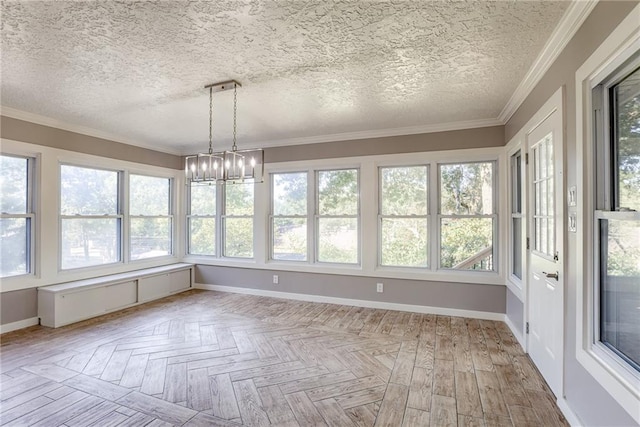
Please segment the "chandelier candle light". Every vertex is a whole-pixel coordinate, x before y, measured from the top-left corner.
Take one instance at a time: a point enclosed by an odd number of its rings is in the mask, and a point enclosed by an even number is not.
[[[209,152],[185,156],[185,176],[187,185],[198,184],[214,184],[218,183],[227,184],[263,182],[264,149],[250,149],[238,150],[236,145],[237,135],[237,88],[242,85],[234,80],[206,85],[209,90]],[[213,93],[224,91],[234,89],[233,130],[233,144],[231,150],[214,153],[212,144],[213,116]]]

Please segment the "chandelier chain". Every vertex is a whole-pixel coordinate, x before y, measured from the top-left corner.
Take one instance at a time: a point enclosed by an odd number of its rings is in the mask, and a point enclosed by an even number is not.
[[[208,153],[211,155],[213,153],[212,144],[212,133],[213,103],[212,101],[213,97],[212,98],[213,89],[214,88],[210,87],[210,92],[209,113],[209,149]]]
[[[236,148],[237,118],[237,85],[238,84],[234,83],[234,101],[233,122],[233,151],[236,151],[237,147]]]

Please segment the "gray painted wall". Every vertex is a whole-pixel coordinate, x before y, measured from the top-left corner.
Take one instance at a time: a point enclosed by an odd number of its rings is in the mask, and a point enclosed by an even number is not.
[[[0,324],[4,325],[10,323],[33,318],[38,316],[37,303],[37,292],[36,288],[27,289],[7,292],[0,294]]]
[[[273,291],[308,294],[382,302],[398,303],[459,309],[498,313],[504,313],[506,302],[505,286],[499,285],[485,285],[367,277],[252,269],[201,265],[197,265],[195,275],[196,283],[239,287]],[[376,293],[376,282],[384,282],[384,293]],[[276,273],[279,277],[279,284],[272,284],[272,277]]]
[[[600,2],[537,86],[506,125],[505,132],[506,141],[510,140],[560,86],[565,86],[565,126],[566,154],[565,166],[567,186],[576,185],[576,141],[575,72],[594,51],[639,2]],[[571,255],[577,252],[575,233],[568,233],[565,260],[569,273],[565,285],[565,323],[564,328],[565,350],[565,395],[570,407],[586,426],[630,426],[637,425],[616,402],[577,361],[575,353],[576,327],[576,287],[585,285],[577,282],[571,273],[575,270],[575,258]]]
[[[11,140],[35,144],[61,149],[110,158],[175,169],[182,169],[182,158],[179,156],[103,139],[55,128],[8,117],[0,116],[0,137]]]
[[[507,288],[506,291],[506,315],[517,330],[524,338],[524,320],[523,316],[524,310],[524,304],[518,298],[511,290]]]
[[[269,148],[265,150],[265,163],[359,156],[449,150],[493,147],[505,145],[504,126],[492,126],[488,127],[440,132],[354,140]]]

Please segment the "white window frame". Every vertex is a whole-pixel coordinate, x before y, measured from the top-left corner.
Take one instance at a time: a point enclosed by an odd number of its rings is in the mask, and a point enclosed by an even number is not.
[[[36,157],[29,155],[15,154],[2,152],[0,155],[22,159],[27,162],[26,189],[26,208],[25,213],[20,214],[16,213],[0,213],[0,218],[5,219],[27,219],[27,225],[26,230],[27,236],[26,273],[3,277],[0,278],[2,281],[36,276],[36,265],[35,261],[36,253],[35,249],[36,245],[36,181],[38,163]]]
[[[433,264],[432,259],[432,248],[431,241],[433,240],[431,210],[431,194],[433,190],[431,182],[431,164],[427,163],[419,163],[421,164],[401,165],[387,165],[378,167],[378,192],[377,197],[378,219],[377,238],[378,236],[377,251],[377,267],[384,269],[426,269],[430,270]],[[412,266],[386,265],[382,263],[382,223],[385,218],[396,219],[426,219],[427,235],[427,245],[426,249],[427,265],[423,266]],[[391,215],[382,213],[383,194],[382,181],[382,173],[383,169],[391,169],[414,168],[423,166],[426,170],[426,186],[427,190],[426,201],[426,214],[422,215]]]
[[[310,200],[314,200],[313,181],[309,176],[314,176],[307,170],[293,170],[291,171],[274,171],[269,173],[269,214],[269,246],[268,251],[269,257],[269,261],[298,264],[303,263],[309,264],[314,257],[315,251],[313,250],[314,245],[310,243],[316,240],[312,234],[310,237],[310,225],[313,220],[313,215],[311,215]],[[306,174],[307,184],[307,194],[306,215],[276,215],[274,209],[274,175],[286,175],[288,174]],[[307,228],[306,239],[306,244],[307,250],[305,256],[306,260],[294,260],[278,259],[274,258],[274,246],[275,242],[274,223],[274,219],[288,219],[286,218],[299,219],[306,219]]]
[[[485,274],[494,274],[499,272],[499,247],[498,249],[499,235],[498,213],[499,209],[497,192],[499,191],[498,182],[498,161],[494,160],[469,160],[471,161],[449,162],[437,162],[437,221],[436,227],[437,231],[436,237],[437,246],[436,259],[436,263],[438,270],[447,271],[469,272],[480,275]],[[442,234],[441,229],[442,219],[447,218],[457,219],[474,218],[492,218],[492,270],[486,270],[460,269],[441,267],[441,254]],[[471,215],[449,214],[442,214],[441,201],[441,166],[473,164],[489,162],[492,166],[492,214],[479,214]]]
[[[578,250],[576,256],[576,296],[577,302],[576,329],[576,358],[581,364],[596,380],[625,410],[636,422],[640,423],[640,379],[637,372],[612,351],[600,343],[596,342],[598,314],[595,308],[598,294],[595,266],[597,259],[595,228],[596,218],[596,179],[593,168],[595,164],[596,142],[593,130],[594,126],[592,90],[620,67],[640,49],[640,6],[634,8],[630,13],[585,62],[576,72],[576,127],[577,153],[577,194],[582,196],[582,200],[577,200],[577,230],[576,243]]]
[[[220,212],[220,199],[219,195],[221,191],[221,186],[214,184],[211,186],[215,188],[215,212],[213,215],[209,214],[192,214],[191,209],[191,185],[186,185],[186,210],[185,233],[185,253],[187,256],[202,257],[209,257],[218,258],[221,252],[220,243],[220,238],[219,238],[221,231],[219,210]],[[214,254],[194,254],[190,252],[191,248],[191,218],[202,219],[215,219],[215,231]]]
[[[217,233],[220,237],[220,251],[219,253],[221,258],[250,261],[256,259],[256,244],[255,246],[256,236],[255,218],[256,214],[256,184],[227,184],[221,185],[222,190],[219,198],[216,192],[216,203],[220,198],[222,205],[217,205],[217,210],[220,214],[219,215],[221,227],[221,233]],[[252,257],[229,256],[226,252],[226,219],[251,219],[253,229],[252,232],[253,239],[251,243],[252,245]],[[253,186],[253,215],[231,215],[227,214],[227,207],[226,202],[227,196],[226,191],[229,186],[247,186],[249,185]],[[222,208],[218,211],[218,207]]]
[[[175,211],[174,192],[175,182],[174,178],[170,177],[145,173],[127,172],[127,199],[126,207],[127,211],[126,219],[127,245],[127,262],[136,263],[160,258],[171,257],[174,255],[175,247],[174,243],[175,239]],[[131,219],[154,219],[156,218],[168,218],[170,227],[169,239],[169,253],[164,255],[133,260],[131,257]],[[169,185],[168,198],[167,215],[133,215],[130,213],[131,197],[130,184],[131,186],[131,175],[142,176],[167,180]]]
[[[128,236],[125,236],[128,227],[125,226],[124,204],[126,187],[124,176],[125,172],[121,169],[108,168],[69,162],[61,162],[58,167],[58,184],[59,182],[58,202],[58,272],[65,272],[91,270],[112,266],[125,263],[125,248],[125,244],[128,240]],[[62,268],[62,246],[63,238],[62,233],[64,220],[72,220],[74,219],[116,219],[118,226],[117,236],[118,248],[118,260],[113,262],[70,268]],[[62,187],[62,168],[64,166],[107,171],[117,173],[117,213],[108,215],[82,215],[78,214],[70,215],[64,215],[61,213]]]
[[[361,173],[359,167],[346,167],[342,168],[319,168],[314,170],[314,192],[313,194],[315,202],[314,217],[314,263],[325,265],[333,265],[360,266],[362,261],[361,252],[361,196]],[[357,175],[357,193],[358,197],[357,204],[357,211],[356,215],[321,215],[319,212],[319,174],[323,172],[331,172],[344,171],[346,170],[355,170]],[[354,263],[342,263],[322,261],[319,260],[319,228],[320,220],[324,218],[331,219],[357,219],[357,234],[358,238],[357,245],[357,261]]]
[[[524,132],[520,130],[507,145],[506,160],[508,171],[505,178],[506,196],[506,221],[504,221],[505,233],[506,240],[503,261],[506,267],[506,285],[511,291],[521,302],[525,303],[525,298],[527,278],[527,263],[528,251],[527,246],[528,230],[527,211],[528,191],[526,183],[527,181],[527,153],[523,143],[523,136]],[[522,265],[522,280],[514,275],[512,270],[514,249],[513,246],[513,216],[512,209],[514,185],[513,172],[511,165],[511,159],[518,151],[521,156],[521,195],[521,213],[518,215],[522,218],[521,237]]]
[[[510,215],[509,228],[509,254],[508,275],[510,280],[521,286],[525,270],[524,266],[526,257],[526,250],[522,244],[520,248],[521,254],[521,277],[519,278],[515,275],[514,268],[514,263],[515,247],[514,243],[515,231],[513,227],[513,223],[515,219],[521,219],[521,242],[525,242],[526,217],[524,213],[525,201],[523,197],[524,193],[524,176],[526,153],[519,149],[509,156],[508,160],[510,165],[508,184],[509,188],[508,197],[508,203]],[[519,194],[520,202],[520,212],[514,212],[513,205],[517,194]],[[519,176],[516,175],[518,171],[516,167],[519,162]],[[519,183],[521,188],[516,188]]]

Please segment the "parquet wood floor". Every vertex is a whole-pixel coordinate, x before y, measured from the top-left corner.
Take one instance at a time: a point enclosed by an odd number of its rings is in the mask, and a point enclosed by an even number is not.
[[[319,426],[567,426],[541,376],[503,323],[455,317],[427,315],[196,290],[59,329],[35,327],[2,335],[0,359],[0,423],[9,426],[231,426],[240,425]]]

